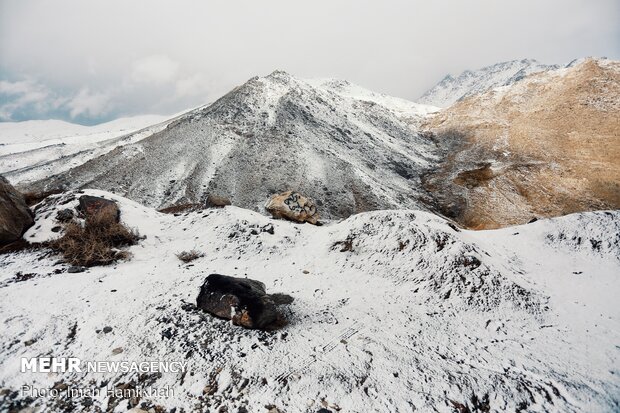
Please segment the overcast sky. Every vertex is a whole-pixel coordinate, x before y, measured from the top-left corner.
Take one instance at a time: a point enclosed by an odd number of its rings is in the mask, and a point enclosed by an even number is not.
[[[620,58],[620,0],[513,0],[331,1],[251,0],[246,1],[74,0],[0,0],[0,120],[59,118],[80,123],[95,123],[123,116],[151,113],[168,114],[212,101],[252,76],[265,75],[276,69],[283,69],[299,77],[332,77],[343,78],[373,90],[413,100],[448,73],[454,74],[502,61],[532,57],[544,63],[566,63],[575,58],[589,56]]]

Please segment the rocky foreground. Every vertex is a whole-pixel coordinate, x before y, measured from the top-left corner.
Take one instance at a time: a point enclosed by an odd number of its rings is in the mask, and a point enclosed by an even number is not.
[[[432,411],[508,411],[607,412],[620,410],[620,309],[617,304],[620,282],[620,212],[582,213],[494,231],[466,231],[430,213],[410,210],[369,212],[317,226],[274,219],[233,206],[167,215],[107,192],[88,190],[84,194],[109,198],[119,205],[122,222],[144,237],[127,250],[132,257],[111,265],[75,270],[44,249],[0,255],[0,361],[0,410],[10,411],[37,406],[49,411],[125,411],[131,407],[151,411],[305,412]],[[201,286],[211,272],[261,281],[270,294],[289,294],[294,300],[280,309],[288,324],[274,331],[246,329],[211,315],[196,306]],[[166,361],[187,362],[187,372],[152,374],[126,373],[20,373],[20,358],[38,356],[77,357],[83,360]],[[59,237],[59,212],[77,207],[80,193],[53,194],[36,207],[36,223],[23,235],[27,241],[40,243]],[[174,388],[174,394],[128,398],[105,395],[66,398],[70,387],[126,388]],[[19,392],[24,384],[60,389],[59,398],[29,397]],[[186,263],[180,260],[188,251],[198,252]]]

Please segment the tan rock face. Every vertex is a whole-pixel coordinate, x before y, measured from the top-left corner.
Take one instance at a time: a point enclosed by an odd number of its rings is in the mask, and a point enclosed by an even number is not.
[[[447,156],[438,169],[424,178],[424,185],[434,196],[441,212],[470,228],[494,228],[527,222],[534,217],[551,217],[579,211],[620,208],[620,62],[589,59],[573,67],[552,72],[535,74],[511,86],[468,98],[441,112],[425,125]]]
[[[265,207],[268,212],[274,217],[287,219],[298,222],[308,222],[315,225],[319,219],[319,215],[313,201],[294,191],[288,191],[280,194],[273,195],[267,203]]]
[[[22,195],[4,177],[0,176],[0,246],[10,243],[19,239],[22,235],[34,222],[32,213],[26,204]]]

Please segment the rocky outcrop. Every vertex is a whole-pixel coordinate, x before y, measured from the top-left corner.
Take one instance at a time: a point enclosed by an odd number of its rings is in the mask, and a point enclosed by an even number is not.
[[[8,244],[19,239],[26,230],[34,224],[33,213],[26,204],[23,195],[16,190],[5,177],[0,176],[0,246]]]
[[[79,204],[77,208],[80,213],[87,217],[103,212],[105,212],[116,216],[117,223],[120,219],[120,210],[115,202],[104,198],[93,196],[88,195],[84,195],[79,198]]]
[[[232,320],[233,324],[252,329],[274,329],[284,318],[278,311],[276,304],[282,302],[279,295],[273,297],[267,294],[263,283],[252,279],[232,277],[218,274],[210,274],[204,281],[197,299],[197,307],[217,317]]]
[[[273,195],[264,207],[274,218],[282,218],[302,223],[307,222],[313,224],[317,224],[319,219],[319,215],[313,201],[306,197],[294,191],[289,191],[279,194]]]

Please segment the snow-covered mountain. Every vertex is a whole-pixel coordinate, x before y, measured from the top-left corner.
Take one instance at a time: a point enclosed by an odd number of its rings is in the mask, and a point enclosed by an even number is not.
[[[231,199],[235,205],[260,211],[272,193],[294,189],[320,201],[322,217],[345,217],[360,211],[391,208],[422,208],[427,194],[421,189],[420,174],[435,162],[435,143],[418,135],[417,127],[423,118],[437,109],[368,91],[344,81],[330,80],[303,81],[279,70],[267,76],[252,79],[212,104],[183,114],[159,131],[136,142],[127,143],[56,176],[28,185],[23,181],[24,169],[6,173],[7,178],[31,190],[57,187],[72,188],[96,188],[111,191],[153,207],[163,207],[181,203],[198,202],[210,194]]]
[[[617,411],[620,401],[620,341],[618,295],[620,284],[620,213],[596,212],[573,215],[495,231],[465,231],[432,214],[409,210],[368,212],[320,227],[294,224],[235,207],[187,213],[180,216],[162,214],[131,201],[98,190],[85,193],[117,200],[124,223],[147,237],[131,248],[132,260],[72,275],[44,250],[0,255],[0,326],[0,400],[9,411],[39,405],[40,411],[126,411],[136,404],[145,411],[291,412],[315,413],[319,411],[368,412],[391,411],[486,412],[491,411],[604,412]],[[290,294],[294,299],[288,310],[289,325],[274,333],[243,329],[199,311],[194,305],[201,284],[209,272],[250,278],[265,282],[268,291]],[[159,374],[71,372],[50,374],[20,372],[20,359],[45,355],[70,356],[90,361],[188,361],[188,372]],[[30,241],[44,241],[57,237],[57,211],[77,206],[75,193],[52,196],[37,207],[36,224],[24,236]],[[69,398],[64,388],[128,388],[174,388],[174,393],[139,398],[79,395]],[[60,397],[29,397],[21,392],[22,385],[60,389]],[[205,256],[185,266],[174,255],[190,248],[203,252]],[[255,230],[272,224],[271,232]]]
[[[84,126],[57,120],[39,120],[19,122],[0,122],[0,172],[14,183],[39,180],[64,171],[82,164],[88,160],[101,155],[119,146],[140,140],[163,128],[171,121],[170,117],[155,115],[146,115],[119,119],[94,126]]]
[[[445,76],[440,82],[421,96],[417,101],[421,103],[444,108],[449,106],[461,99],[467,96],[484,92],[491,89],[512,84],[522,79],[527,75],[538,72],[557,69],[561,66],[555,65],[548,65],[542,64],[532,59],[525,59],[499,63],[476,70],[466,70],[456,77],[449,75]]]

